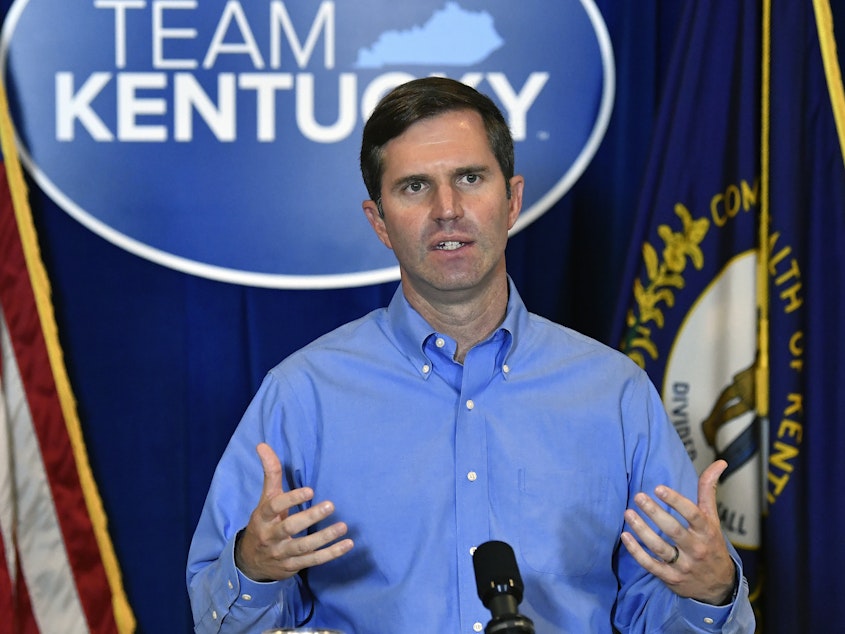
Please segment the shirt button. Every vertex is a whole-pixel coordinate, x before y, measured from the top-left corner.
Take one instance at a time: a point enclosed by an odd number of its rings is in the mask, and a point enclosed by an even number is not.
[[[250,601],[252,600],[252,596],[249,594],[243,594],[242,597],[242,599],[246,601]]]
[[[473,624],[473,629],[475,632],[479,632],[483,631],[483,626],[481,622],[477,622]]]
[[[439,348],[443,348],[445,345],[445,340],[441,337],[437,337],[435,341],[435,345]]]
[[[476,551],[477,547],[474,546],[469,549],[469,551],[471,556],[474,555],[475,551]]]
[[[714,620],[713,619],[709,617],[705,617],[704,619],[704,623],[709,625],[713,624]]]
[[[231,580],[228,580],[228,587],[229,589],[233,589],[233,584]]]
[[[467,475],[467,479],[472,482],[476,481],[477,477],[478,477],[476,472],[472,471],[470,471]]]
[[[215,621],[217,618],[217,612],[213,610],[212,613],[212,617]]]
[[[422,372],[425,374],[429,373],[431,368],[430,367],[428,364],[422,366]]]
[[[466,402],[466,408],[469,410],[475,409],[474,408],[475,405],[473,400],[472,399],[468,399]]]
[[[506,364],[505,363],[502,367],[503,372],[507,374],[510,370],[509,366]]]

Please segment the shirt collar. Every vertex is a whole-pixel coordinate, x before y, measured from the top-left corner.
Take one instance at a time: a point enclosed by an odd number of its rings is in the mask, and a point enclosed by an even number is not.
[[[400,283],[388,307],[388,326],[398,346],[405,356],[410,360],[421,375],[429,376],[430,362],[424,351],[424,341],[436,332],[407,301]],[[528,320],[528,312],[511,278],[508,275],[509,295],[505,317],[498,330],[504,330],[508,334],[501,352],[502,361],[506,363],[508,357],[515,346]]]

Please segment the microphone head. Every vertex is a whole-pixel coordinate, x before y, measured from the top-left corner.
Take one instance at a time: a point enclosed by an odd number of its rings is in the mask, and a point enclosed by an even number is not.
[[[485,607],[489,607],[490,600],[499,595],[506,594],[513,596],[518,604],[522,601],[524,588],[513,550],[507,543],[499,541],[489,541],[478,546],[473,555],[473,565],[475,573],[478,595]]]

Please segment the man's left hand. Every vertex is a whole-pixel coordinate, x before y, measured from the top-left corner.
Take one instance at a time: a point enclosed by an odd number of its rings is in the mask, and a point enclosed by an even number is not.
[[[630,532],[622,532],[621,539],[628,551],[641,566],[661,580],[678,595],[714,605],[723,605],[730,601],[734,589],[736,572],[722,532],[716,504],[716,490],[719,478],[728,465],[724,460],[717,460],[701,474],[698,484],[698,504],[664,485],[656,486],[654,493],[657,498],[679,513],[688,522],[686,527],[644,492],[638,493],[634,499],[642,514],[648,517],[663,533],[662,537],[653,530],[638,512],[628,508],[624,518],[642,542],[655,556],[650,555]]]

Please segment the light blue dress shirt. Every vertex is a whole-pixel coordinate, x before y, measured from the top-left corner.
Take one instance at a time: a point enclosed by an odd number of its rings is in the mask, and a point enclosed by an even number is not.
[[[520,612],[533,620],[538,634],[612,632],[753,632],[753,617],[744,578],[733,603],[719,608],[680,598],[638,565],[620,542],[624,513],[637,493],[665,483],[693,499],[697,498],[697,475],[647,376],[624,355],[571,330],[528,312],[511,281],[507,314],[499,330],[469,351],[463,364],[454,363],[455,341],[433,330],[410,306],[399,288],[390,305],[330,333],[290,356],[269,372],[220,460],[190,549],[187,578],[197,632],[260,632],[266,628],[302,624],[343,630],[346,634],[475,634],[492,618],[477,596],[472,560],[473,547],[492,539],[512,545],[526,587]],[[326,522],[345,521],[356,547],[340,559],[308,570],[306,576],[273,583],[253,583],[234,567],[234,537],[247,523],[262,491],[262,468],[254,447],[264,440],[281,458],[287,487],[311,486],[317,501],[332,500],[337,510]]]

